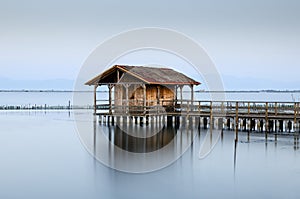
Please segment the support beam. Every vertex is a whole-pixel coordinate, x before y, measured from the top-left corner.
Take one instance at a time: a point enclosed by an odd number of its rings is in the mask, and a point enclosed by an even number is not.
[[[248,102],[248,117],[250,114],[250,102]]]
[[[293,124],[294,128],[295,133],[296,132],[297,124],[297,116],[298,104],[296,101],[294,104],[294,126]]]
[[[159,106],[160,102],[160,86],[157,86],[157,103]]]
[[[236,109],[235,124],[235,133],[236,135],[235,140],[238,141],[238,130],[239,116],[238,118],[239,114],[238,115],[239,111],[238,113],[239,105],[239,104],[240,103],[236,102]]]
[[[110,84],[108,85],[109,93],[109,113],[111,116],[112,112],[112,90],[113,86]]]
[[[146,114],[146,85],[144,84],[142,85],[143,89],[143,104],[144,114]]]
[[[125,84],[125,89],[126,97],[125,95],[126,99],[126,108],[125,113],[128,114],[129,112],[129,94],[128,90],[129,84]]]
[[[120,78],[120,73],[118,68],[117,73],[117,81],[119,84]]]
[[[94,115],[96,115],[97,111],[97,93],[96,93],[98,85],[95,85],[94,88]]]
[[[190,85],[191,91],[191,104],[193,107],[194,96],[194,92],[193,85]]]
[[[177,103],[177,90],[178,86],[176,84],[174,87],[174,102],[173,103],[174,111],[177,109],[175,108]]]
[[[180,85],[180,95],[181,105],[183,101],[183,87],[184,86]]]
[[[265,109],[265,127],[266,135],[267,137],[267,133],[269,129],[268,118],[268,102],[266,102]]]
[[[210,105],[210,129],[213,129],[214,124],[213,123],[213,105],[211,100]]]

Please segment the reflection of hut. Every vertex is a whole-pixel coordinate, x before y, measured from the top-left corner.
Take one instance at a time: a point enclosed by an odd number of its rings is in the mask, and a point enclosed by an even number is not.
[[[105,109],[109,110],[109,114],[123,114],[140,115],[147,114],[152,107],[163,106],[167,112],[174,111],[174,106],[183,100],[182,91],[183,86],[188,85],[191,89],[190,101],[193,101],[193,85],[199,85],[200,83],[188,77],[183,74],[168,68],[133,66],[115,65],[94,78],[87,82],[86,85],[94,85],[94,102],[95,112],[96,114],[98,109]],[[102,85],[107,85],[109,90],[109,95],[108,104],[104,105],[99,105],[97,102],[96,95],[97,87]],[[180,101],[178,101],[177,93],[178,87],[180,90]]]

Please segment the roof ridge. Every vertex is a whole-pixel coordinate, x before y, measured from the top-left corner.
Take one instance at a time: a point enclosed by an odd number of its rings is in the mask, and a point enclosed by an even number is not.
[[[90,85],[95,85],[100,83],[100,81],[107,77],[118,69],[122,71],[143,81],[148,84],[170,84],[193,85],[199,85],[200,83],[189,77],[183,73],[167,67],[160,67],[142,66],[122,65],[118,65],[116,64],[99,75],[92,79],[85,84]],[[114,81],[116,81],[112,79],[108,82]],[[103,83],[107,81],[106,79]]]

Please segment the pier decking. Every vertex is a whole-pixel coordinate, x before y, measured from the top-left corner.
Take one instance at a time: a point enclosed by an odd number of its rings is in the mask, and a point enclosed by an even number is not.
[[[170,124],[179,125],[183,123],[200,126],[204,128],[216,128],[214,127],[222,128],[243,130],[271,132],[281,132],[285,131],[294,132],[299,131],[300,112],[300,102],[257,102],[235,101],[200,101],[182,100],[169,102],[161,101],[159,104],[151,106],[152,101],[146,101],[146,106],[126,106],[114,105],[113,101],[109,102],[104,100],[97,100],[95,115],[99,115],[100,121],[111,122],[118,120],[128,123],[130,120],[134,120],[134,123],[143,123],[147,124],[153,122],[159,122],[166,121]],[[131,104],[127,102],[123,104]]]

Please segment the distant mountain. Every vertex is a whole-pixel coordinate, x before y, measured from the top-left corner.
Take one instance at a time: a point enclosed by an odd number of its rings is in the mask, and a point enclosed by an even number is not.
[[[73,88],[74,80],[62,79],[58,79],[38,80],[16,80],[0,77],[0,90],[25,90],[23,89],[30,90],[73,90]]]

